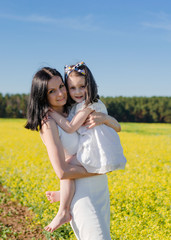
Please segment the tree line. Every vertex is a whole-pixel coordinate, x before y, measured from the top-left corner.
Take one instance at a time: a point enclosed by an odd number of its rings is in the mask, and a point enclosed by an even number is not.
[[[171,123],[171,97],[125,97],[119,96],[121,97],[101,97],[101,101],[102,100],[106,106],[109,114],[114,117],[120,122],[141,122],[154,123],[152,122],[159,123]],[[26,118],[27,109],[27,105],[29,96],[28,94],[7,94],[3,96],[0,92],[0,118]]]

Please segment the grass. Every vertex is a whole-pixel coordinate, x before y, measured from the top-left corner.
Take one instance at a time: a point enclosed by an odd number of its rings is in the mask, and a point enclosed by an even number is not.
[[[108,174],[111,208],[111,234],[112,240],[127,240],[162,239],[166,240],[170,238],[170,177],[171,135],[171,124],[153,124],[131,123],[121,123],[122,131],[120,134],[121,141],[127,161],[127,165],[125,170],[116,171]],[[25,120],[21,119],[0,119],[0,130],[1,134],[0,145],[0,151],[1,181],[3,185],[7,187],[12,194],[12,198],[16,199],[22,204],[29,207],[35,214],[35,218],[33,224],[41,224],[43,228],[55,215],[59,205],[57,204],[50,205],[45,196],[45,191],[59,189],[59,182],[50,163],[45,147],[42,142],[38,133],[24,129]],[[47,239],[54,237],[57,239],[75,239],[70,224],[66,224],[52,234],[46,233]]]

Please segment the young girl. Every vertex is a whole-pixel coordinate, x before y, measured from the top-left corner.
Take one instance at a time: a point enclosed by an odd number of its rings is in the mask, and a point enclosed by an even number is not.
[[[119,137],[116,131],[109,127],[103,124],[99,126],[89,128],[82,126],[85,120],[92,111],[101,112],[107,114],[107,110],[105,106],[99,99],[97,92],[97,86],[93,76],[91,72],[84,62],[80,62],[75,65],[65,67],[65,83],[69,93],[70,103],[76,103],[71,110],[70,116],[74,116],[70,122],[67,119],[55,112],[51,112],[50,115],[65,132],[72,133],[76,131],[80,134],[80,138],[79,143],[77,154],[77,160],[88,172],[93,173],[103,174],[117,169],[124,169],[125,167],[126,161],[120,141]],[[116,126],[118,126],[117,122],[116,120]]]

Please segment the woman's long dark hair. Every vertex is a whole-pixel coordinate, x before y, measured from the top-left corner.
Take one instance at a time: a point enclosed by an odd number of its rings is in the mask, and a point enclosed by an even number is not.
[[[48,82],[53,76],[57,76],[61,78],[62,82],[64,80],[63,79],[60,73],[55,69],[53,69],[49,67],[45,67],[41,69],[34,75],[32,82],[31,91],[29,98],[29,100],[27,110],[27,122],[25,126],[25,128],[38,131],[41,129],[42,125],[42,121],[44,121],[45,116],[46,116],[49,109],[49,105],[47,97],[48,87]]]
[[[97,102],[99,98],[97,85],[93,75],[90,70],[86,65],[82,65],[77,68],[85,71],[85,75],[84,75],[80,72],[75,70],[73,70],[69,75],[75,74],[73,75],[79,76],[83,76],[85,77],[85,84],[87,88],[87,92],[85,102],[86,107],[89,103],[90,104],[94,102]],[[68,95],[68,101],[71,105],[76,102],[75,101],[71,99],[70,94],[69,96],[68,81],[68,76],[66,73],[65,75],[65,85],[67,89]],[[75,65],[71,65],[72,68]]]

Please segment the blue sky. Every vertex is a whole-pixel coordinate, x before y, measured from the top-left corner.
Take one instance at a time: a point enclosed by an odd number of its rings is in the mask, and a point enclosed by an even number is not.
[[[65,64],[73,64],[79,61],[83,60],[91,70],[96,80],[98,86],[99,94],[105,96],[170,96],[171,90],[171,0],[98,0],[72,1],[66,0],[62,1],[56,0],[0,0],[0,68],[1,72],[0,79],[0,93],[29,93],[33,75],[40,67],[49,66],[58,69],[63,75],[63,68]]]

